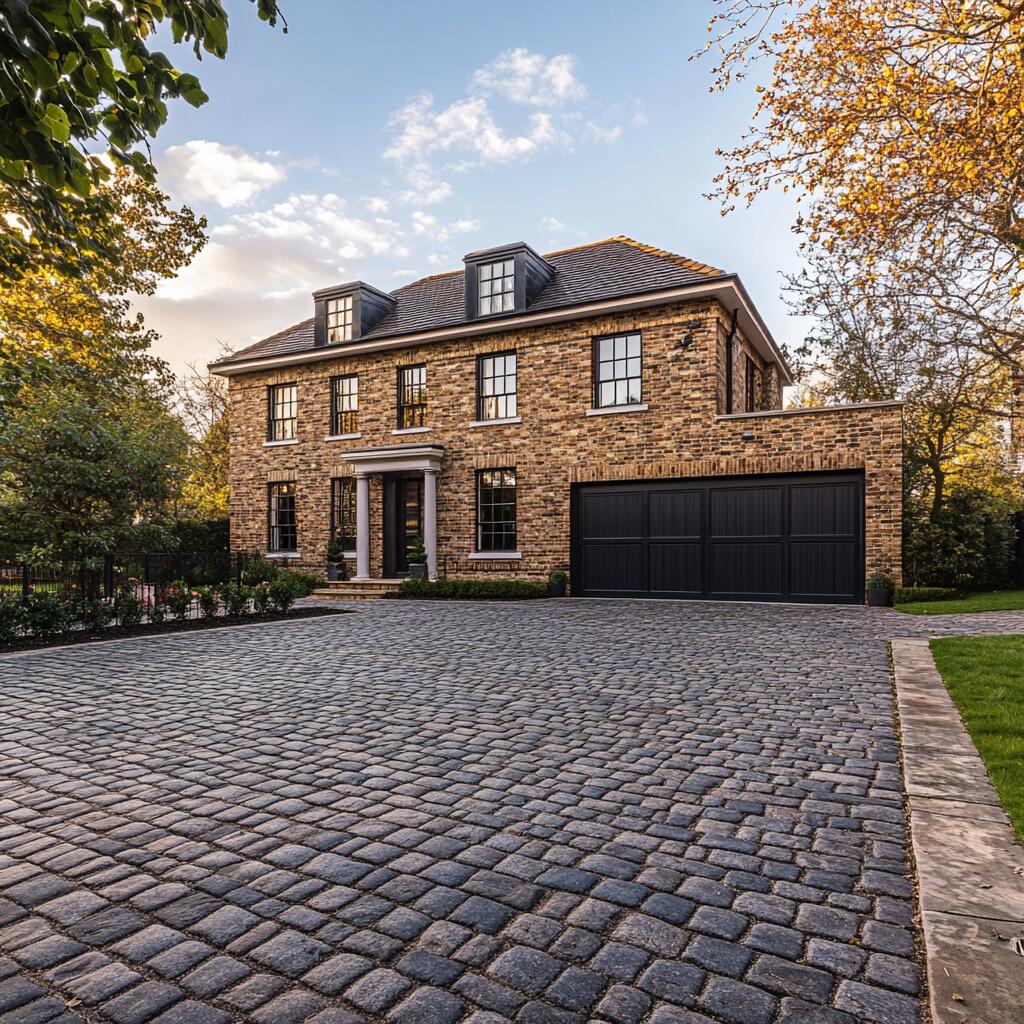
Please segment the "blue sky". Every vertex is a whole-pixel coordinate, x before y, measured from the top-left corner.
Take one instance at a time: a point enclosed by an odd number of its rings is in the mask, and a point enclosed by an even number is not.
[[[153,149],[162,187],[209,219],[211,242],[194,264],[140,306],[163,338],[157,350],[175,365],[214,358],[221,343],[237,348],[310,316],[312,289],[358,277],[386,290],[423,275],[456,268],[467,251],[521,239],[543,252],[621,233],[740,274],[779,341],[797,342],[803,332],[779,298],[780,272],[797,266],[793,201],[772,195],[723,219],[716,204],[704,198],[720,165],[714,148],[734,144],[754,108],[751,85],[711,96],[709,64],[687,60],[705,38],[711,0],[654,0],[630,5],[599,0],[432,3],[281,0],[289,25],[287,36],[258,21],[248,0],[227,0],[232,22],[228,60],[205,59],[196,67],[211,101],[198,110],[177,102]],[[194,69],[190,50],[167,46],[179,67]]]

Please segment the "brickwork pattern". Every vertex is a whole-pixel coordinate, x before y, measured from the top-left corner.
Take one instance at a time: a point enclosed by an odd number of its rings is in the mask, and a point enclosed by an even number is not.
[[[926,621],[873,610],[663,602],[569,602],[441,606],[387,601],[336,617],[74,648],[0,659],[5,725],[0,741],[0,1018],[5,1024],[109,1022],[116,1024],[359,1024],[508,1024],[607,1022],[614,1024],[917,1024],[921,1011],[906,826],[885,636],[1022,630],[1024,616],[1009,614]]]
[[[231,378],[231,545],[247,551],[266,549],[268,482],[297,480],[298,544],[303,566],[322,572],[329,531],[330,478],[351,473],[340,451],[407,442],[442,444],[447,454],[438,483],[438,540],[441,568],[454,575],[484,573],[541,577],[554,568],[569,568],[569,487],[574,480],[653,479],[666,475],[689,476],[834,468],[864,470],[866,483],[866,546],[869,569],[884,562],[899,571],[901,537],[901,416],[898,408],[817,412],[795,417],[767,417],[753,421],[724,419],[724,337],[729,318],[717,303],[695,302],[382,353],[373,353]],[[643,398],[649,410],[590,417],[592,338],[633,329],[643,331]],[[519,562],[484,562],[467,559],[475,544],[475,470],[491,467],[517,468]],[[520,424],[469,428],[476,417],[476,356],[511,349],[517,350]],[[427,364],[430,432],[396,436],[396,367],[423,362]],[[350,441],[324,441],[330,430],[330,377],[359,372],[361,437]],[[298,444],[265,448],[267,386],[290,381],[298,384]],[[382,574],[382,490],[380,477],[371,478],[371,573]],[[781,401],[780,380],[737,332],[735,354],[753,353],[763,371],[759,397],[767,412]],[[743,372],[736,370],[736,409],[741,409]],[[754,431],[754,441],[742,440],[744,429]]]

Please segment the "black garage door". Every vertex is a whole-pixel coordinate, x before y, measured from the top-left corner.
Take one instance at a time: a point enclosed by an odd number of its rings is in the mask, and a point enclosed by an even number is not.
[[[863,477],[829,474],[581,485],[574,488],[572,514],[572,577],[575,592],[581,596],[632,596],[859,603],[863,598]]]

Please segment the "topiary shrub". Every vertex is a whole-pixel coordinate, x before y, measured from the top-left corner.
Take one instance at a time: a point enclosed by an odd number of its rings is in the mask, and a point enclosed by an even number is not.
[[[287,612],[295,602],[297,596],[294,582],[288,579],[285,574],[281,574],[278,578],[269,584],[268,590],[270,598],[274,608],[282,612]]]
[[[430,599],[479,599],[502,600],[534,599],[550,596],[547,582],[513,579],[490,579],[482,580],[451,578],[433,581],[409,578],[402,581],[397,594],[403,598]]]
[[[226,612],[229,616],[238,617],[243,616],[248,609],[249,599],[249,590],[231,582],[220,587],[220,597],[224,604]]]
[[[270,591],[270,584],[264,583],[254,586],[251,590],[253,605],[257,613],[264,614],[268,612],[271,606],[272,602]]]
[[[954,598],[958,596],[960,592],[954,588],[946,587],[913,586],[897,588],[895,592],[895,604],[934,601]]]
[[[288,569],[279,569],[275,579],[285,579],[292,588],[296,597],[305,597],[310,595],[314,589],[324,585],[325,580],[315,573]]]

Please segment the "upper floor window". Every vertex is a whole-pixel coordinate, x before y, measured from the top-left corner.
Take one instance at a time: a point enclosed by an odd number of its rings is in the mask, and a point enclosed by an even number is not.
[[[356,550],[356,484],[355,477],[331,478],[331,534],[339,536],[344,551]]]
[[[641,403],[641,335],[637,332],[594,339],[594,405],[599,408]]]
[[[498,354],[491,354],[478,357],[478,398],[477,419],[484,420],[511,418],[517,416],[517,357],[515,351]]]
[[[754,361],[749,355],[745,355],[745,376],[744,385],[745,411],[750,412],[756,411],[756,395],[757,369]]]
[[[331,433],[335,435],[355,434],[359,432],[358,389],[358,374],[349,375],[332,378],[332,391],[331,406],[332,412]]]
[[[516,549],[516,471],[511,469],[478,470],[477,479],[477,551],[507,551]]]
[[[289,440],[294,439],[296,434],[297,406],[297,386],[293,383],[269,386],[268,393],[269,419],[268,424],[268,439],[272,441]]]
[[[348,295],[328,300],[327,305],[327,339],[329,343],[348,341],[353,339],[353,296]]]
[[[427,395],[426,370],[425,365],[398,368],[398,429],[406,429],[426,426]]]
[[[268,530],[268,549],[273,552],[288,552],[297,550],[296,503],[296,484],[292,482],[269,483]]]
[[[515,259],[506,259],[500,261],[484,264],[479,267],[478,288],[478,314],[482,316],[515,309]]]

